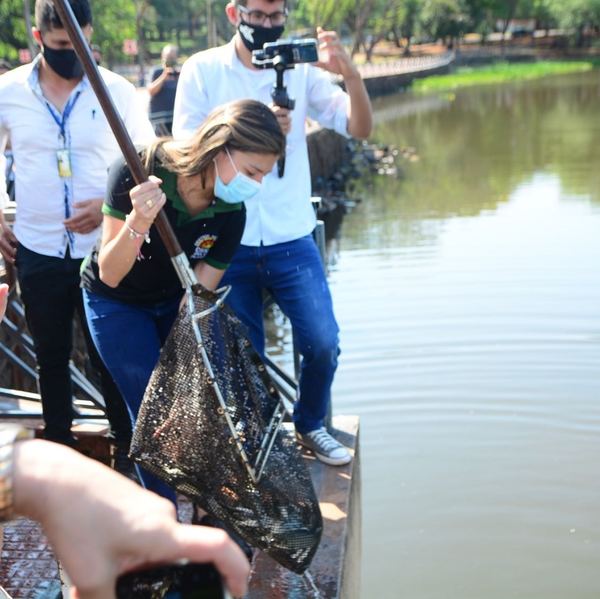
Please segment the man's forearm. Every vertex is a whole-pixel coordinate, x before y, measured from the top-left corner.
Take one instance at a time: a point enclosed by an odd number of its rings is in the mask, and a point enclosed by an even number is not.
[[[151,97],[157,94],[162,88],[166,80],[166,74],[164,71],[157,79],[150,83],[147,89],[148,93]]]
[[[347,130],[349,134],[358,139],[364,139],[368,138],[372,130],[372,112],[371,103],[365,85],[360,75],[357,71],[351,75],[344,78],[344,82],[350,101]]]

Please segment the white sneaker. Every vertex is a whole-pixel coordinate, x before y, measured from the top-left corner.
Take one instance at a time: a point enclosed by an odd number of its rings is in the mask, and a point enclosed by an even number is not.
[[[296,432],[296,437],[300,444],[311,450],[319,460],[327,464],[336,466],[348,464],[352,458],[347,448],[340,443],[328,433],[325,427],[322,427],[304,434]]]

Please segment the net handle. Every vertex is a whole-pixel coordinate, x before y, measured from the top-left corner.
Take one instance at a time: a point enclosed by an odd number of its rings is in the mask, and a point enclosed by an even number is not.
[[[98,67],[93,59],[89,45],[77,21],[70,5],[67,0],[54,0],[54,4],[59,14],[60,18],[93,89],[135,181],[138,185],[148,180],[148,177],[139,156],[123,122],[114,105],[109,92],[104,81],[100,75]],[[155,224],[161,238],[171,258],[175,258],[184,253],[162,208],[156,217]]]

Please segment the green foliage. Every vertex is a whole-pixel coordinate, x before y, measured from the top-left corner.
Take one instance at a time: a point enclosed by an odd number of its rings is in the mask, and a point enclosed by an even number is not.
[[[339,31],[346,39],[352,39],[353,51],[365,49],[368,59],[376,44],[385,39],[393,40],[408,53],[411,42],[420,39],[452,41],[469,32],[489,33],[495,30],[499,21],[506,26],[511,18],[533,18],[541,28],[562,27],[573,32],[577,43],[583,43],[583,32],[600,28],[600,0],[302,0],[289,4],[291,11],[288,32],[311,33],[317,25]],[[101,46],[107,64],[123,61],[122,43],[125,38],[137,38],[148,59],[156,59],[164,43],[177,43],[185,55],[207,47],[209,41],[220,43],[229,39],[232,31],[224,13],[227,0],[92,0],[95,19],[94,42]],[[16,61],[18,49],[27,47],[28,39],[23,16],[23,0],[0,0],[0,56]],[[209,35],[212,30],[217,37]]]
[[[438,75],[415,81],[413,88],[418,91],[423,92],[450,90],[477,85],[495,84],[516,81],[536,79],[550,75],[554,75],[588,71],[595,67],[591,61],[541,61],[533,63],[498,63],[486,67],[476,68],[460,68],[454,73],[446,75]]]
[[[17,61],[19,49],[28,47],[28,41],[25,23],[22,0],[0,0],[0,56],[9,60],[15,64]]]
[[[459,0],[424,0],[421,18],[422,27],[427,36],[433,40],[447,38],[455,38],[466,32],[468,20],[468,16],[463,3]]]
[[[135,4],[130,0],[95,0],[92,6],[94,18],[94,25],[93,42],[101,47],[104,61],[110,65],[119,60],[123,60],[124,56],[122,52],[123,39],[136,39],[135,14]]]
[[[340,29],[348,15],[352,10],[355,3],[351,0],[303,0],[294,11],[293,17],[297,25],[303,25],[308,28],[312,28],[319,25],[327,29]]]
[[[585,26],[596,26],[600,25],[600,0],[545,0],[544,4],[547,10],[551,12],[556,18],[561,26],[568,27],[579,28]]]

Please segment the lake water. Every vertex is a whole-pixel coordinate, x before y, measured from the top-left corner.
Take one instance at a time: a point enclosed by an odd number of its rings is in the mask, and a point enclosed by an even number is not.
[[[600,588],[600,72],[505,86],[470,89],[443,96],[416,97],[406,94],[377,100],[374,141],[410,148],[412,158],[398,161],[403,175],[362,180],[358,194],[364,199],[344,221],[338,263],[330,278],[341,333],[342,355],[334,389],[334,412],[360,415],[363,489],[363,599],[599,599]]]

